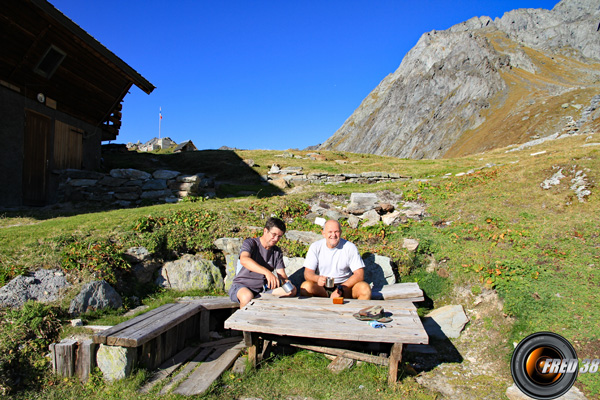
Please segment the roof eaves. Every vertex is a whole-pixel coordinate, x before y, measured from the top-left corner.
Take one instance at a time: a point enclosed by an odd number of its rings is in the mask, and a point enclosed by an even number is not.
[[[80,38],[88,45],[107,59],[124,72],[131,79],[133,83],[146,93],[150,94],[156,87],[153,85],[130,66],[103,45],[78,25],[57,9],[46,0],[30,0],[30,2],[39,8],[55,20],[62,26]]]

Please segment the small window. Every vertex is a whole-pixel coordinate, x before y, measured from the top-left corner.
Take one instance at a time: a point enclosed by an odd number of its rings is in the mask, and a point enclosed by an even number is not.
[[[46,52],[37,65],[34,69],[34,71],[45,78],[50,79],[51,77],[62,62],[66,56],[66,53],[56,47],[51,45]]]

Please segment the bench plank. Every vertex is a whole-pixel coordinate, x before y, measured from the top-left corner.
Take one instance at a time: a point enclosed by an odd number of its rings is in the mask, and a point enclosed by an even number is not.
[[[196,299],[184,300],[179,300],[179,302],[184,303],[192,303],[199,304],[203,308],[207,310],[228,309],[232,309],[239,308],[239,303],[231,301],[228,297],[220,297],[216,298]]]
[[[203,348],[199,346],[194,347],[187,347],[176,355],[159,366],[157,371],[153,373],[146,383],[138,390],[141,393],[147,393],[158,383],[169,376],[178,368],[195,355]]]
[[[226,370],[231,366],[238,357],[244,347],[243,341],[239,341],[235,346],[229,348],[225,347],[220,347],[203,363],[189,376],[187,380],[181,383],[174,392],[183,395],[196,395],[204,393],[217,378]]]
[[[180,303],[162,312],[119,331],[117,335],[111,335],[106,338],[106,344],[115,346],[134,347],[140,346],[152,339],[157,337],[171,328],[199,312],[199,306],[195,304]]]
[[[215,349],[211,348],[204,348],[199,354],[194,357],[194,359],[188,362],[169,383],[162,388],[159,394],[164,395],[166,394],[174,387],[180,382],[187,377],[190,372],[194,370],[201,362],[205,360],[208,355]]]
[[[417,282],[408,282],[406,283],[400,283],[384,286],[378,290],[372,290],[371,299],[376,300],[393,300],[400,299],[409,300],[413,302],[417,302],[424,301],[424,295]]]
[[[165,311],[175,306],[175,303],[169,303],[152,310],[116,325],[93,335],[93,339],[94,343],[107,344],[106,339],[112,335],[116,335],[120,332],[128,328]]]
[[[349,358],[355,360],[367,362],[384,366],[389,366],[388,358],[345,349],[341,349],[329,347],[309,345],[300,344],[294,343],[290,343],[290,346],[321,353],[333,355],[339,357]]]

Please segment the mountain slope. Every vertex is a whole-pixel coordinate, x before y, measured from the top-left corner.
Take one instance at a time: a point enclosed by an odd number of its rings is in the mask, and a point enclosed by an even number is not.
[[[596,0],[563,0],[551,10],[533,9],[514,10],[493,21],[488,17],[476,17],[443,31],[433,31],[423,35],[413,49],[408,52],[397,70],[385,78],[369,95],[334,135],[321,145],[321,149],[349,151],[418,159],[459,156],[526,141],[532,137],[548,135],[574,126],[574,121],[580,121],[578,129],[598,129],[600,116],[592,104],[593,95],[600,94],[600,3]]]

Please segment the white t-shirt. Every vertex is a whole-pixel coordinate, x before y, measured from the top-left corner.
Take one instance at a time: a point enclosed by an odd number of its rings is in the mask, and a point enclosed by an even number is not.
[[[335,278],[335,284],[340,284],[346,281],[357,269],[364,268],[364,263],[360,255],[356,246],[352,243],[344,239],[340,239],[340,241],[334,249],[327,248],[326,239],[324,238],[311,244],[305,258],[304,267],[313,270],[319,275]]]

